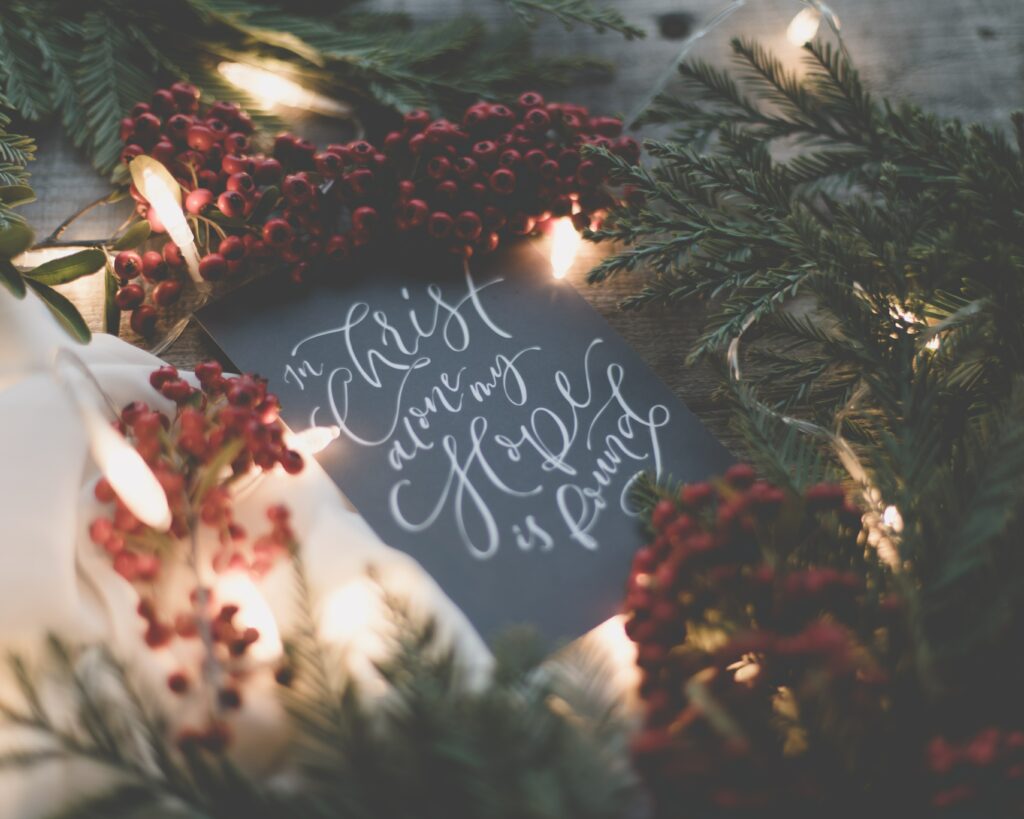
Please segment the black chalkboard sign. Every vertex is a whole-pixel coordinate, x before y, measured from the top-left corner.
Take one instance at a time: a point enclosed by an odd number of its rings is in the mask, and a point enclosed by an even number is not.
[[[576,637],[618,611],[631,557],[644,538],[629,499],[631,482],[645,470],[694,481],[720,471],[731,461],[726,451],[567,282],[554,280],[545,261],[520,255],[497,255],[467,270],[453,262],[448,270],[382,263],[340,284],[301,291],[283,282],[263,279],[202,310],[199,320],[237,367],[264,375],[283,403],[285,421],[296,431],[312,425],[339,425],[343,434],[317,458],[384,542],[411,554],[429,571],[485,637],[512,623],[530,623],[551,640]]]

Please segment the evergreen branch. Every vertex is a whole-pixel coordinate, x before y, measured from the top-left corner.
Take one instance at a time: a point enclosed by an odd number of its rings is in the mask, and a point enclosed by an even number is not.
[[[597,5],[591,0],[503,0],[528,27],[538,25],[538,14],[551,15],[568,29],[577,24],[586,26],[601,34],[609,30],[619,33],[628,40],[646,37],[644,30],[628,23],[619,11],[603,6]]]

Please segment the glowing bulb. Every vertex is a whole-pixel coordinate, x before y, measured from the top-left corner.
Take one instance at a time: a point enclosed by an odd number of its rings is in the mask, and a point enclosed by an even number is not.
[[[640,674],[637,665],[637,646],[625,632],[625,618],[622,614],[610,618],[589,632],[585,638],[589,644],[590,640],[604,656],[611,671],[613,690],[625,692],[634,691],[639,684]]]
[[[143,155],[132,160],[129,167],[133,182],[141,195],[148,201],[173,242],[178,246],[184,258],[193,281],[202,283],[202,278],[199,273],[199,258],[193,234],[182,209],[180,185],[162,163],[150,157]]]
[[[581,241],[579,233],[575,228],[570,218],[566,217],[556,221],[552,235],[551,260],[552,274],[555,279],[562,279],[571,267]]]
[[[257,662],[271,662],[282,655],[283,646],[276,618],[265,598],[247,574],[241,571],[230,571],[219,577],[215,585],[214,594],[219,604],[238,606],[238,611],[233,620],[244,628],[252,628],[258,631],[260,637],[248,648],[248,655]]]
[[[221,62],[218,66],[218,72],[231,83],[257,99],[262,107],[269,109],[279,105],[309,110],[317,113],[344,118],[351,116],[352,110],[348,105],[304,88],[296,83],[271,71],[253,66],[234,62]]]
[[[821,13],[817,8],[806,7],[794,16],[787,29],[786,35],[789,42],[796,46],[803,46],[814,38],[818,30],[821,19]]]
[[[120,499],[136,518],[148,526],[159,531],[167,531],[173,521],[165,492],[152,471],[135,449],[96,412],[85,411],[83,415],[90,440],[90,447],[93,457],[104,476]]]
[[[339,644],[348,643],[363,634],[373,621],[380,605],[379,595],[368,579],[360,577],[334,591],[326,600],[323,607],[320,625],[320,637],[327,642]]]
[[[324,450],[335,440],[339,437],[341,432],[340,427],[333,425],[331,426],[314,426],[300,432],[296,433],[290,431],[286,434],[285,443],[289,448],[303,455],[314,455]]]
[[[882,516],[882,523],[893,532],[898,533],[902,532],[904,524],[902,517],[897,507],[893,505],[889,505],[884,510]]]

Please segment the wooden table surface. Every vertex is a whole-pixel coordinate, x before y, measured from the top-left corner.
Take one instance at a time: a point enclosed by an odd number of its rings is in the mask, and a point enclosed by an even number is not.
[[[1024,103],[1024,0],[829,0],[841,21],[844,40],[863,75],[877,93],[912,100],[939,112],[988,123],[1006,122],[1010,112]],[[617,71],[611,82],[568,88],[560,97],[582,102],[605,114],[629,114],[649,95],[654,85],[670,69],[686,40],[678,35],[697,30],[730,3],[725,0],[618,0],[612,3],[649,34],[644,41],[629,43],[615,35],[565,30],[556,23],[545,23],[536,34],[537,53],[587,52],[613,63]],[[719,434],[728,438],[722,411],[714,399],[715,379],[706,369],[684,367],[685,352],[700,327],[700,310],[621,313],[616,307],[623,296],[634,289],[638,280],[626,277],[592,288],[583,279],[596,250],[587,246],[569,276],[590,303],[627,339],[673,390]],[[42,237],[76,209],[102,195],[109,187],[54,129],[38,132],[39,152],[31,172],[39,200],[23,210]],[[785,41],[785,27],[800,6],[797,0],[749,0],[718,28],[696,43],[693,54],[721,61],[731,35],[756,36],[788,60],[797,61],[796,48]],[[509,19],[499,0],[370,0],[369,8],[405,11],[421,21],[441,20],[459,12],[472,12],[499,26]],[[65,239],[109,237],[131,206],[125,203],[96,211],[76,223]],[[187,367],[216,353],[209,341],[193,325],[164,356],[168,361]],[[101,327],[102,306],[98,276],[68,287],[93,328]],[[297,122],[295,129],[323,142],[334,125],[305,119]]]

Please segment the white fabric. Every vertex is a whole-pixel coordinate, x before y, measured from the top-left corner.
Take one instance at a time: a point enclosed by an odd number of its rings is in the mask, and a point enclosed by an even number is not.
[[[161,363],[155,358],[113,337],[99,335],[86,347],[70,342],[32,293],[19,303],[0,287],[0,532],[0,650],[36,651],[45,633],[56,632],[68,641],[103,642],[135,666],[172,708],[174,719],[185,725],[192,715],[186,701],[173,700],[161,683],[178,663],[171,651],[152,652],[142,643],[142,622],[135,612],[137,597],[131,585],[113,572],[108,558],[88,540],[88,524],[101,511],[91,492],[97,476],[78,415],[52,374],[51,363],[58,346],[70,346],[88,365],[117,406],[139,399],[170,409],[148,385],[148,374]],[[297,478],[277,472],[264,478],[236,504],[236,517],[254,534],[265,528],[258,523],[270,503],[288,504],[317,599],[324,599],[362,577],[369,563],[378,568],[384,587],[409,600],[414,610],[433,613],[443,633],[455,641],[464,664],[473,672],[484,673],[490,660],[486,649],[465,618],[412,559],[384,545],[349,506],[327,474],[308,458],[307,467]],[[109,774],[88,764],[48,763],[35,769],[0,772],[0,819],[31,819],[53,811],[64,801],[109,783]],[[262,696],[250,697],[232,726],[241,764],[259,776],[273,775],[284,737],[282,714],[267,683]],[[260,585],[284,632],[290,617],[286,606],[293,583],[287,567],[277,567]],[[0,730],[0,750],[32,747],[31,737]],[[0,684],[0,698],[12,695],[8,680]]]

